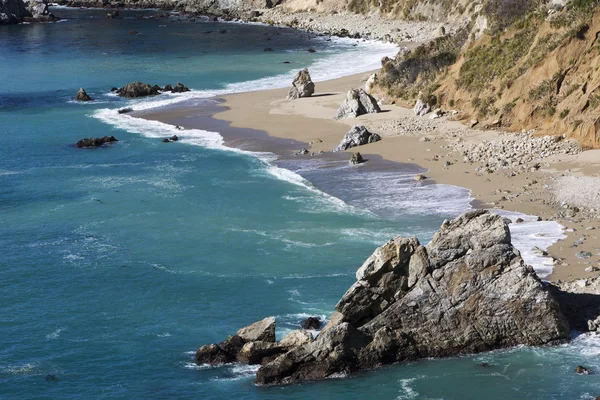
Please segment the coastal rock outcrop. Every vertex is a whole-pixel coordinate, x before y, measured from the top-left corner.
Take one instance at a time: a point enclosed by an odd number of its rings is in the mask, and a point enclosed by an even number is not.
[[[91,101],[92,99],[86,92],[83,88],[80,88],[76,95],[76,100],[79,101]]]
[[[31,14],[31,17],[26,17],[24,21],[37,22],[46,22],[59,20],[60,18],[55,17],[49,10],[49,0],[25,0],[25,5],[27,9]]]
[[[269,317],[238,330],[236,334],[229,337],[219,344],[204,345],[197,350],[195,359],[197,364],[208,364],[215,365],[234,362],[239,362],[249,364],[264,364],[293,348],[304,345],[313,341],[312,333],[302,330],[295,330],[286,335],[280,342],[276,342],[275,333],[276,322],[274,317]]]
[[[310,97],[314,92],[315,86],[311,79],[308,69],[303,69],[297,73],[292,83],[292,87],[289,91],[287,97],[289,99],[296,99],[304,97]]]
[[[364,159],[360,153],[361,152],[356,152],[354,153],[353,153],[349,161],[349,164],[352,165],[356,165],[360,164],[364,162]]]
[[[178,93],[189,92],[190,90],[189,88],[179,82],[177,82],[175,86],[169,90],[173,93]],[[168,91],[167,87],[171,85],[167,85],[166,87],[165,85],[164,91]]]
[[[234,343],[204,346],[199,351],[198,363],[206,359],[207,353],[213,361],[227,359],[261,364],[256,381],[260,385],[284,384],[321,379],[401,361],[432,357],[447,357],[521,345],[546,345],[566,342],[570,337],[569,325],[557,302],[532,269],[524,263],[519,252],[512,246],[510,232],[503,218],[483,210],[467,212],[456,219],[444,222],[429,244],[424,246],[415,238],[394,238],[376,250],[355,273],[357,280],[338,302],[328,324],[314,340],[288,346],[275,342],[269,330],[266,340],[249,343],[247,339],[265,339],[261,334],[242,339],[239,333],[225,341]],[[259,326],[274,326],[274,321]]]
[[[347,94],[345,99],[338,109],[334,118],[334,119],[353,118],[370,113],[379,113],[381,110],[376,100],[363,89],[351,89]]]
[[[115,137],[111,135],[112,136],[105,136],[101,138],[91,137],[93,138],[85,138],[81,140],[76,143],[76,147],[83,148],[94,147],[98,147],[103,145],[109,143],[117,142],[118,141]]]
[[[31,17],[32,15],[30,11],[26,8],[25,3],[21,0],[0,0],[0,25],[9,24],[14,24],[22,22],[26,17]]]
[[[531,268],[524,264],[519,252],[512,246],[508,227],[502,218],[482,210],[469,212],[454,220],[445,222],[427,246],[422,246],[416,238],[395,238],[376,250],[357,272],[357,281],[340,300],[328,324],[314,342],[296,348],[262,367],[257,374],[257,384],[281,384],[326,378],[334,374],[345,373],[400,361],[429,357],[444,357],[485,351],[519,345],[540,345],[560,343],[569,339],[569,326],[557,303]]]
[[[379,141],[382,138],[377,134],[371,133],[363,126],[353,126],[350,131],[346,133],[340,144],[332,151],[336,152],[343,151],[353,147],[355,147]]]
[[[116,92],[120,97],[133,98],[149,96],[154,95],[159,95],[160,87],[156,85],[152,86],[135,80],[135,82],[128,84],[123,87],[118,89]]]

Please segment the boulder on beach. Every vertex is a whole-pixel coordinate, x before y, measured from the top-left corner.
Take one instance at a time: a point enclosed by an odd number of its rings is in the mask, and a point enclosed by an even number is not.
[[[91,101],[92,99],[86,92],[83,88],[80,88],[76,95],[75,99],[78,101],[85,101],[83,102]]]
[[[337,111],[334,119],[353,118],[370,113],[379,113],[381,110],[374,97],[366,93],[364,89],[351,89]]]
[[[99,147],[105,144],[116,142],[119,141],[113,136],[105,136],[101,138],[91,137],[93,138],[85,138],[81,140],[76,143],[76,147],[83,148],[94,148]]]
[[[423,116],[430,112],[431,107],[420,99],[418,99],[413,109],[413,112],[418,116]]]
[[[357,152],[353,153],[349,161],[349,164],[353,165],[357,165],[362,163],[365,161],[360,153],[361,152]]]
[[[314,92],[315,86],[311,79],[308,69],[303,69],[297,73],[292,83],[292,87],[289,91],[287,97],[289,99],[296,99],[304,97],[310,97]]]
[[[424,246],[415,238],[396,237],[377,249],[356,272],[356,281],[338,301],[328,323],[314,341],[301,331],[278,343],[274,339],[275,322],[273,318],[261,321],[241,330],[220,344],[202,346],[198,351],[195,361],[216,363],[236,361],[263,365],[258,369],[256,381],[259,385],[288,384],[321,379],[398,362],[435,357],[449,357],[522,345],[536,346],[562,343],[570,339],[569,325],[555,299],[530,266],[525,265],[519,252],[512,245],[508,226],[502,217],[482,210],[468,212],[453,220],[444,222],[429,244]],[[588,369],[578,368],[577,373],[585,373]]]
[[[346,133],[340,144],[332,151],[336,152],[343,151],[353,147],[355,147],[379,141],[382,138],[377,134],[371,133],[363,126],[353,126],[350,131]]]
[[[121,88],[117,90],[117,94],[121,97],[132,98],[142,97],[161,94],[159,93],[160,87],[156,85],[152,86],[138,81],[128,84]]]

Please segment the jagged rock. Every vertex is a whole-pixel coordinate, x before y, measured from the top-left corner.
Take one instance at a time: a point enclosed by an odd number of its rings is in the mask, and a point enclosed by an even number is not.
[[[303,69],[297,73],[292,83],[292,88],[289,90],[287,98],[290,99],[297,99],[303,97],[310,97],[314,92],[315,86],[311,79],[308,69]]]
[[[152,86],[138,81],[128,84],[121,88],[117,90],[117,94],[121,97],[134,98],[147,96],[154,95],[158,95],[160,88],[156,85]]]
[[[133,108],[126,107],[128,108],[124,108],[118,109],[118,114],[123,114],[128,113],[133,111]]]
[[[179,139],[177,135],[174,135],[168,140],[173,141],[178,141]]]
[[[76,146],[80,148],[93,147],[98,147],[103,145],[107,143],[111,143],[119,141],[113,136],[105,136],[101,138],[91,137],[93,138],[85,138],[81,140],[76,143]]]
[[[76,95],[76,100],[79,101],[90,101],[92,100],[90,96],[87,94],[83,88],[80,88]]]
[[[274,317],[269,317],[245,327],[238,330],[237,335],[245,341],[247,342],[254,341],[275,342],[275,329],[276,323]]]
[[[312,330],[320,329],[321,325],[321,322],[319,318],[315,317],[308,317],[304,322],[303,320],[302,327],[304,329],[314,329]]]
[[[343,151],[353,147],[355,147],[379,141],[381,138],[378,134],[373,134],[367,130],[364,126],[353,126],[348,133],[346,133],[340,144],[332,151],[336,152]]]
[[[295,347],[309,343],[313,341],[313,338],[311,333],[303,329],[298,329],[300,330],[295,330],[287,334],[279,343],[279,345],[289,347]],[[313,329],[318,329],[318,327],[317,327]],[[320,322],[319,325],[320,328]]]
[[[532,269],[524,264],[519,252],[511,245],[509,229],[503,219],[484,210],[469,212],[454,220],[445,222],[427,246],[422,246],[417,239],[396,238],[378,249],[357,272],[357,281],[340,300],[331,321],[314,342],[297,347],[263,366],[257,373],[257,384],[282,384],[310,380],[324,379],[334,374],[347,373],[399,361],[430,357],[442,357],[486,351],[519,345],[540,345],[560,343],[570,339],[569,327],[557,303]]]
[[[413,109],[413,112],[418,116],[423,116],[427,114],[430,110],[430,106],[426,103],[419,99],[416,103]]]
[[[173,87],[169,84],[168,84],[164,86],[163,91],[173,91]]]
[[[47,22],[59,20],[59,18],[55,17],[48,9],[49,4],[48,0],[25,0],[24,2],[27,9],[31,14],[30,18],[25,16],[24,21],[33,22]]]
[[[30,11],[26,8],[25,3],[21,0],[0,0],[0,25],[9,24],[14,24],[22,22],[26,17],[31,17],[32,15]]]
[[[340,106],[337,111],[334,119],[353,118],[370,113],[379,113],[381,110],[376,100],[362,89],[352,89],[348,92],[344,101]]]
[[[376,83],[377,79],[377,75],[375,72],[374,74],[370,75],[365,84],[365,88],[364,89],[366,93],[370,94],[372,90]]]
[[[249,364],[262,364],[263,359],[272,357],[286,352],[288,348],[278,343],[258,341],[253,341],[245,344],[239,352],[237,356],[238,361]]]
[[[190,89],[184,85],[179,82],[177,82],[175,86],[172,88],[171,92],[174,93],[181,93],[190,91]]]
[[[348,161],[351,165],[355,165],[360,164],[364,162],[364,160],[360,152],[356,152],[350,157],[352,158]]]
[[[234,361],[235,357],[221,349],[218,345],[214,344],[210,344],[201,347],[197,350],[195,359],[197,364],[212,364],[210,365],[230,363]]]

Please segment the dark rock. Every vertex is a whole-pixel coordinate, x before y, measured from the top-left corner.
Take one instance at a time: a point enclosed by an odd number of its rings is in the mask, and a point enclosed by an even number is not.
[[[107,13],[105,17],[107,18],[114,19],[119,17],[119,11],[117,10],[113,11],[115,12],[111,12]]]
[[[179,140],[177,135],[174,135],[168,140],[173,141],[177,141]]]
[[[169,84],[168,84],[164,86],[163,91],[172,91],[173,89],[173,87]]]
[[[0,25],[12,24],[16,24],[21,22],[28,17],[32,17],[32,13],[26,8],[25,3],[21,0],[4,0],[0,2]]]
[[[310,53],[314,53],[317,51],[315,49],[311,48],[310,47],[307,51]]]
[[[317,330],[321,328],[321,320],[317,317],[308,317],[307,319],[302,322],[302,328],[308,330]]]
[[[221,349],[218,345],[214,344],[210,344],[201,347],[197,350],[195,359],[197,364],[210,364],[212,365],[229,363],[235,361],[235,357]]]
[[[170,143],[170,140],[167,138],[161,140],[163,141],[161,142],[166,143]]]
[[[257,18],[261,16],[262,14],[262,12],[255,10],[248,12],[248,17],[251,18]]]
[[[115,92],[119,90],[118,88],[114,87],[112,87],[110,91],[113,92]]]
[[[92,100],[90,96],[87,94],[83,88],[80,88],[76,95],[76,98],[74,98],[78,101],[90,101]]]
[[[575,370],[576,373],[582,375],[586,375],[590,374],[590,372],[587,368],[580,365],[581,366],[577,366]]]
[[[249,364],[262,364],[263,359],[279,355],[289,350],[288,348],[272,342],[254,341],[246,343],[238,353],[237,358],[238,361]]]
[[[308,69],[305,69],[298,72],[295,77],[292,84],[292,88],[289,90],[287,98],[290,99],[296,99],[304,97],[310,97],[314,92],[315,86],[311,79]]]
[[[57,376],[53,374],[49,374],[45,376],[45,380],[48,381],[54,381],[58,380]]]
[[[372,139],[370,138],[374,135],[370,132],[363,126],[353,126],[350,131],[346,133],[340,144],[332,151],[336,152],[343,151],[353,147],[364,145],[372,142],[380,140],[379,134]]]
[[[80,148],[94,147],[98,147],[103,145],[109,143],[117,142],[118,140],[113,136],[105,136],[101,138],[91,137],[93,138],[85,138],[81,140],[76,143],[76,146]]]
[[[264,50],[262,51],[267,52],[271,52],[274,50],[271,48],[264,48]]]
[[[356,152],[350,157],[352,158],[348,161],[351,165],[355,165],[360,164],[364,162],[364,160],[360,152]]]
[[[292,62],[286,61],[281,62],[284,64],[289,64]]]
[[[128,33],[130,34],[128,35],[136,35],[140,34],[138,32],[134,30],[130,30]]]
[[[190,90],[189,88],[179,82],[177,82],[171,91],[173,93],[178,93],[189,92]]]
[[[128,108],[124,108],[118,109],[118,113],[121,114],[123,114],[128,113],[133,111],[133,108],[132,108],[126,107]]]
[[[156,86],[157,85],[152,86],[138,81],[128,84],[121,88],[116,91],[120,97],[133,98],[155,95],[159,94],[160,87]]]
[[[340,106],[337,111],[334,119],[353,118],[370,113],[379,113],[381,110],[375,99],[363,89],[351,89],[348,93],[344,101]]]

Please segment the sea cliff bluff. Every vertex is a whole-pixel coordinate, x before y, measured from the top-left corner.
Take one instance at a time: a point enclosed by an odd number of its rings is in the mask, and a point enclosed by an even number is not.
[[[445,357],[486,351],[520,345],[548,345],[567,341],[570,336],[569,325],[555,299],[530,267],[524,264],[519,252],[512,245],[508,227],[502,218],[482,210],[467,213],[451,221],[445,221],[428,245],[422,246],[416,238],[394,238],[374,251],[357,272],[357,282],[351,286],[338,303],[328,325],[322,330],[314,341],[301,330],[292,332],[280,342],[275,342],[275,320],[271,317],[242,329],[222,343],[203,346],[197,351],[196,362],[203,363],[243,362],[262,365],[257,374],[257,383],[262,385],[285,384],[321,379],[398,362],[428,357]]]

